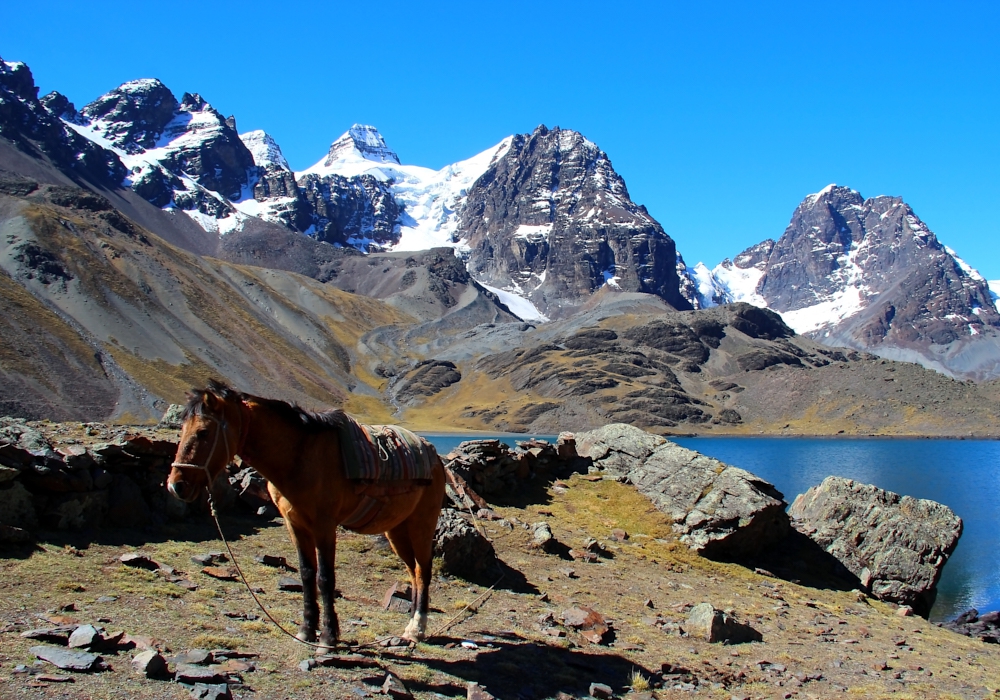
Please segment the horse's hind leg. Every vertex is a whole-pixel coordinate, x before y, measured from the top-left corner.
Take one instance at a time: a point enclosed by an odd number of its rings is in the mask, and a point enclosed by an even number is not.
[[[426,627],[426,595],[420,595],[421,586],[418,580],[418,568],[411,535],[409,521],[405,521],[386,533],[391,545],[398,556],[403,560],[410,578],[412,589],[413,617],[403,633],[403,637],[412,641],[421,641]],[[425,601],[422,618],[420,614],[421,608],[420,603],[421,599]],[[427,582],[429,586],[429,574]]]
[[[339,639],[339,622],[336,612],[334,602],[336,591],[335,564],[336,546],[336,531],[334,528],[331,541],[322,543],[318,549],[318,582],[323,614],[320,643],[326,646],[333,647]]]

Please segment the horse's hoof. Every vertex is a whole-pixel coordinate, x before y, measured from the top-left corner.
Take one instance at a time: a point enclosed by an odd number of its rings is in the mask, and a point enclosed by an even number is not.
[[[295,636],[298,640],[309,643],[314,643],[316,639],[315,633],[310,631],[300,630]]]

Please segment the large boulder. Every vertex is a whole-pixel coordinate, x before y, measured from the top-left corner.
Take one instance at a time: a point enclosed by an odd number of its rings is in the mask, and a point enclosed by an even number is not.
[[[593,431],[577,434],[577,450],[580,456],[592,458],[594,466],[631,483],[652,501],[658,509],[670,516],[681,541],[707,557],[723,559],[747,559],[784,538],[789,533],[789,522],[782,494],[769,483],[744,470],[736,468],[625,424],[612,424]]]
[[[440,514],[435,535],[434,554],[441,559],[441,573],[459,576],[466,579],[474,580],[498,566],[498,560],[493,546],[488,539],[467,520],[455,510],[445,507]]]
[[[948,507],[933,501],[903,496],[869,485],[838,477],[828,477],[819,485],[798,496],[789,510],[793,526],[846,566],[872,595],[880,599],[912,607],[917,614],[927,617],[936,596],[936,587],[945,563],[957,544],[962,531],[962,520]]]
[[[0,524],[25,529],[34,529],[38,523],[37,515],[32,496],[19,481],[9,481],[0,485]]]

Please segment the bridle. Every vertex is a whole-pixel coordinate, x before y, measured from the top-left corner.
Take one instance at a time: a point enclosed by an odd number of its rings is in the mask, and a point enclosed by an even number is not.
[[[243,433],[244,423],[242,409],[240,415],[239,438],[237,447],[235,452],[229,452],[228,438],[224,437],[228,429],[228,421],[223,415],[221,419],[211,414],[201,413],[200,417],[215,423],[216,427],[215,436],[211,450],[203,465],[199,464],[179,462],[172,462],[170,467],[189,468],[197,469],[205,472],[208,483],[206,487],[211,495],[211,488],[212,476],[209,470],[209,466],[218,447],[220,436],[223,436],[222,440],[226,451],[226,460],[223,465],[228,465],[233,457],[239,453],[246,438]],[[243,405],[241,401],[241,410]]]

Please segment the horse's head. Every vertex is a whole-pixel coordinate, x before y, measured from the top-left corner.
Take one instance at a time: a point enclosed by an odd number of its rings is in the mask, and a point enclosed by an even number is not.
[[[208,388],[189,392],[178,448],[167,482],[167,488],[173,496],[189,503],[197,498],[203,487],[209,487],[237,453],[245,426],[242,397],[239,393],[216,381],[210,380]]]

